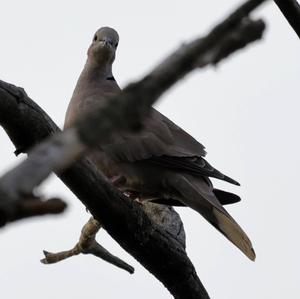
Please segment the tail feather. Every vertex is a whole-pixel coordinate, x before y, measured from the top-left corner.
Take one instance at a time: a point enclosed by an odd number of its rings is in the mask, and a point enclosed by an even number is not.
[[[213,189],[213,192],[221,204],[224,205],[233,204],[238,202],[242,200],[241,199],[238,195],[225,191],[217,189]]]
[[[213,207],[212,211],[217,220],[217,227],[215,226],[222,234],[226,237],[244,253],[250,260],[254,261],[256,257],[255,252],[253,248],[250,240],[246,234],[242,229],[235,221],[231,216],[227,215],[224,213]]]
[[[175,177],[169,178],[169,185],[177,190],[178,194],[176,199],[180,200],[186,205],[192,208],[198,212],[219,231],[230,241],[237,247],[251,260],[255,260],[255,254],[250,240],[246,234],[238,224],[222,206],[213,192],[212,186],[210,182],[199,178],[179,174]]]

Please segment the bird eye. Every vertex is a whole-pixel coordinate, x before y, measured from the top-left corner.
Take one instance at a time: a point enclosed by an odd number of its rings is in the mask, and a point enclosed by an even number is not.
[[[95,35],[93,41],[97,41],[97,35]]]
[[[118,46],[118,41],[115,45],[116,49]]]

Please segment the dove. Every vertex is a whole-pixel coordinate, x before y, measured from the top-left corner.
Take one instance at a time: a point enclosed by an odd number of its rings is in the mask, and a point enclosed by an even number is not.
[[[222,190],[214,189],[210,177],[226,181],[235,185],[239,185],[236,181],[225,175],[210,165],[204,158],[206,154],[204,146],[165,116],[152,107],[150,115],[142,121],[142,130],[134,133],[123,133],[116,134],[106,143],[101,143],[93,152],[89,154],[89,158],[117,188],[130,197],[143,201],[149,201],[159,204],[188,206],[201,215],[249,258],[255,261],[255,254],[250,239],[239,225],[225,209],[223,205],[237,202],[241,199],[236,195]],[[107,101],[112,97],[120,94],[121,90],[113,76],[112,69],[119,41],[119,35],[114,29],[107,27],[102,27],[95,34],[87,53],[87,60],[83,70],[80,75],[67,110],[64,128],[70,127],[81,115],[86,114]]]

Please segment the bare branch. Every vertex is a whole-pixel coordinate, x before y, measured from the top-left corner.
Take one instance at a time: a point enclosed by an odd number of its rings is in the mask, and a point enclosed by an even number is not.
[[[274,0],[274,1],[277,5],[284,16],[294,30],[300,39],[300,6],[298,1],[296,0]]]
[[[185,246],[185,238],[182,223],[177,213],[170,207],[148,204],[145,209],[147,215],[153,217],[154,225],[143,212],[144,205],[137,204],[123,197],[112,188],[89,161],[85,160],[77,163],[59,175],[62,180],[78,197],[88,208],[92,213],[100,218],[107,224],[105,228],[114,239],[162,282],[178,298],[185,298],[183,294],[189,294],[191,298],[209,298],[184,250]],[[45,112],[25,94],[23,90],[0,80],[0,123],[8,134],[15,145],[18,152],[28,152],[31,146],[40,142],[47,136],[59,131],[57,127]],[[161,212],[150,209],[162,209],[162,217],[158,216]]]
[[[151,206],[147,205],[146,212],[151,218],[147,217],[143,210],[144,206],[124,197],[111,186],[97,169],[87,160],[83,160],[74,164],[67,170],[58,174],[61,179],[77,196],[94,216],[101,220],[106,230],[126,251],[136,258],[139,262],[162,282],[176,298],[183,298],[187,295],[191,298],[209,298],[206,291],[198,278],[194,268],[185,251],[184,231],[178,214],[170,207],[159,206],[152,204],[153,208],[158,207],[165,210],[161,218],[157,212],[151,212]],[[47,114],[20,90],[14,86],[0,80],[0,122],[19,152],[28,151],[31,146],[28,140],[35,144],[41,142],[47,135],[51,135],[59,130]]]
[[[140,127],[139,120],[147,115],[149,106],[170,87],[198,66],[197,62],[205,57],[206,64],[216,64],[216,54],[210,56],[210,52],[219,53],[223,51],[216,51],[218,45],[223,48],[226,43],[226,55],[230,54],[231,48],[234,52],[238,47],[228,47],[228,40],[236,30],[240,30],[241,22],[251,11],[263,2],[263,0],[250,0],[245,3],[223,22],[217,26],[206,36],[182,47],[165,60],[148,75],[138,82],[130,85],[118,96],[109,100],[106,106],[89,115],[89,121],[82,120],[77,123],[76,127],[56,136],[40,145],[32,152],[27,160],[4,176],[0,181],[0,188],[1,210],[11,216],[15,213],[14,206],[21,199],[29,194],[42,181],[47,177],[51,170],[56,171],[60,177],[82,201],[91,212],[96,219],[101,219],[105,228],[118,243],[161,281],[176,298],[209,298],[198,277],[181,243],[163,227],[148,218],[139,205],[123,196],[108,183],[93,165],[87,161],[74,164],[71,168],[63,172],[62,170],[85,153],[88,147],[94,146],[101,139],[110,138],[111,134],[121,129],[126,130],[134,130]],[[27,150],[30,143],[26,142],[22,145],[20,133],[26,131],[26,136],[35,143],[41,141],[41,134],[45,136],[54,131],[56,127],[42,111],[38,112],[45,118],[39,117],[32,121],[33,126],[29,128],[27,122],[27,118],[32,118],[29,111],[33,110],[36,117],[37,108],[23,92],[2,82],[0,90],[5,100],[1,96],[0,122],[17,145],[17,152]],[[10,120],[1,110],[8,110],[8,115],[15,109],[13,117],[18,116],[18,121]],[[28,115],[19,107],[26,102]],[[13,132],[17,126],[20,132]],[[209,63],[207,57],[213,58]],[[8,97],[13,103],[7,102]],[[22,129],[20,124],[22,118]]]
[[[20,201],[19,213],[16,214],[16,219],[20,219],[26,218],[34,216],[40,216],[48,214],[59,214],[63,212],[66,208],[67,207],[66,203],[62,200],[58,198],[52,198],[45,200],[36,197],[32,197],[34,198],[27,199],[21,202]]]
[[[65,211],[67,204],[62,200],[58,198],[52,198],[45,200],[32,195],[24,197],[22,201],[18,201],[13,207],[14,210],[13,213],[3,213],[3,211],[0,211],[0,226],[5,224],[8,222],[12,222],[14,221],[32,217],[37,216],[50,215],[59,214]]]
[[[134,273],[134,268],[123,261],[119,258],[113,255],[98,243],[95,238],[97,233],[101,227],[100,223],[92,217],[91,217],[87,223],[83,226],[79,240],[76,244],[71,250],[55,253],[51,253],[44,250],[45,258],[40,261],[45,264],[49,264],[56,263],[65,259],[81,253],[84,254],[91,254],[104,260],[132,274]]]
[[[109,100],[104,107],[97,109],[79,121],[75,128],[71,128],[62,133],[58,134],[37,147],[31,153],[30,157],[20,165],[1,178],[0,183],[0,191],[4,193],[2,197],[16,202],[23,196],[30,193],[38,185],[53,171],[58,172],[65,168],[85,153],[88,148],[99,144],[99,135],[102,141],[110,138],[114,132],[122,130],[134,130],[140,127],[140,120],[147,115],[150,106],[160,95],[184,76],[198,66],[200,61],[202,66],[209,64],[214,64],[249,42],[261,37],[264,27],[262,21],[256,22],[250,21],[242,22],[249,12],[257,5],[264,1],[252,0],[243,5],[225,21],[213,29],[206,37],[198,39],[181,47],[159,65],[148,75],[138,82],[130,85],[119,95]],[[5,213],[11,213],[7,201],[2,201],[0,205]],[[256,33],[249,39],[245,39],[241,34],[254,29]]]
[[[223,41],[219,43],[213,48],[209,52],[207,56],[203,56],[198,62],[198,67],[203,67],[211,64],[212,65],[216,64],[234,53],[239,50],[243,48],[252,42],[259,40],[262,36],[263,32],[265,28],[265,23],[261,20],[254,21],[246,17],[245,17],[237,28],[229,34],[225,36]]]

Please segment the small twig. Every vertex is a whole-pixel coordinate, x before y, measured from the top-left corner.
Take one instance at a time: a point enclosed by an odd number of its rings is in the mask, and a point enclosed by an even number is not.
[[[52,198],[45,200],[33,195],[29,197],[25,197],[23,201],[19,201],[14,203],[14,205],[9,204],[9,206],[3,208],[5,209],[0,209],[0,226],[13,221],[27,218],[35,216],[40,216],[48,214],[57,214],[61,213],[66,209],[67,205],[64,201],[58,198]],[[9,210],[9,213],[6,212]]]
[[[82,228],[79,241],[73,248],[69,250],[56,253],[51,253],[47,251],[43,251],[45,258],[40,261],[45,264],[49,264],[56,263],[65,259],[81,253],[84,254],[91,254],[104,260],[132,274],[134,273],[134,268],[123,261],[119,258],[113,255],[98,243],[95,238],[97,233],[101,227],[100,223],[92,217],[88,221]]]
[[[296,0],[274,0],[274,1],[293,29],[300,39],[300,6],[298,1]]]

